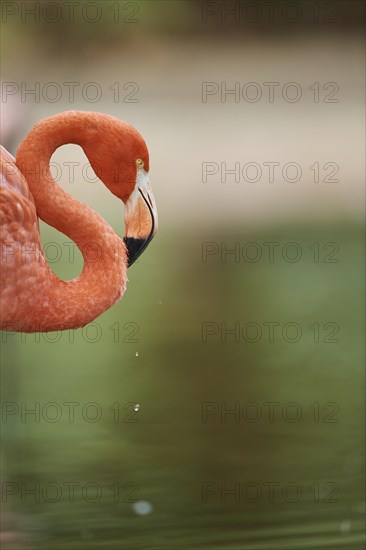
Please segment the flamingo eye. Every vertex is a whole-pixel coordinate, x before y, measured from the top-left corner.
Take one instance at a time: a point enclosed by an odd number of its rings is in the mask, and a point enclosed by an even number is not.
[[[144,164],[144,162],[141,158],[137,158],[139,159],[136,159],[136,164],[138,168],[143,168]]]

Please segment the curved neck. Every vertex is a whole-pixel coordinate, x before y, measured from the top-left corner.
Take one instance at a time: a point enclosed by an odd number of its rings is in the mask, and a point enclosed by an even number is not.
[[[34,305],[37,319],[42,318],[42,324],[52,324],[51,330],[58,330],[81,327],[94,319],[117,301],[124,292],[127,278],[127,256],[124,243],[102,217],[90,208],[76,200],[58,186],[51,176],[49,165],[51,157],[55,150],[62,145],[70,143],[79,145],[86,151],[90,150],[103,131],[103,117],[97,114],[72,111],[45,120],[36,125],[19,146],[16,157],[16,164],[25,177],[35,201],[38,216],[45,222],[66,235],[75,242],[83,254],[84,266],[81,275],[71,281],[65,282],[56,277],[45,261],[43,265],[47,272],[47,284],[43,286],[43,295],[37,295],[37,301]],[[39,330],[45,330],[43,325]]]
[[[94,218],[99,217],[96,213],[66,193],[56,184],[50,172],[50,160],[57,148],[63,145],[72,143],[81,146],[85,151],[101,132],[96,114],[72,111],[51,117],[37,124],[18,147],[16,155],[16,164],[25,177],[36,203],[38,216],[45,222],[71,238],[80,247],[90,241],[90,237],[97,238],[91,233]]]

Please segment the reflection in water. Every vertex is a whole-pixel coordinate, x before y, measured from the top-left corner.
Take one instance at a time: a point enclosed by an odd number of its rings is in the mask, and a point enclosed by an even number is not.
[[[249,234],[220,233],[220,241],[281,242],[295,241],[302,244],[303,259],[296,263],[277,261],[237,262],[229,255],[225,263],[218,257],[201,262],[201,242],[215,237],[177,235],[169,242],[161,235],[148,254],[133,269],[125,298],[87,330],[45,335],[5,335],[2,347],[2,380],[4,461],[3,498],[10,532],[24,533],[23,548],[52,549],[99,547],[138,549],[186,548],[241,549],[363,548],[361,436],[362,309],[356,298],[361,287],[360,271],[362,238],[357,227],[310,228],[287,229]],[[310,245],[336,240],[341,248],[338,263],[314,262]]]

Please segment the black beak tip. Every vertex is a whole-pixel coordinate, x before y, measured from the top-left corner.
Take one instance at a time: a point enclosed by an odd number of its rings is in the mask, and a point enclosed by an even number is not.
[[[145,249],[148,243],[146,239],[136,239],[132,237],[126,237],[126,235],[123,239],[126,245],[128,253],[128,268],[135,262]]]

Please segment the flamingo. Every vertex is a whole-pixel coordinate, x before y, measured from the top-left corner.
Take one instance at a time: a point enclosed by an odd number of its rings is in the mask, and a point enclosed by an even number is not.
[[[92,321],[117,302],[125,292],[127,280],[127,270],[146,248],[156,232],[158,223],[156,206],[149,182],[149,154],[144,139],[132,125],[106,114],[80,111],[68,111],[44,119],[35,125],[18,147],[15,158],[1,146],[0,218],[1,222],[1,292],[0,329],[21,332],[45,332],[80,328]],[[69,143],[77,144],[82,147],[94,171],[108,189],[125,204],[125,235],[122,240],[99,214],[71,196],[59,187],[51,176],[49,162],[56,148]],[[57,277],[49,267],[41,244],[38,218],[68,236],[79,248],[85,260],[81,275],[70,281],[64,281]]]

